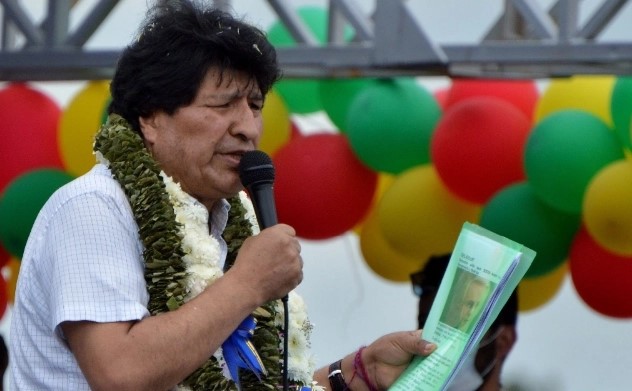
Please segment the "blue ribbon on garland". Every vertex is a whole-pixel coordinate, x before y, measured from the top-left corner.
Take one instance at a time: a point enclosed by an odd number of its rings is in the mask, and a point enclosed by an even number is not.
[[[254,335],[254,331],[256,324],[256,319],[252,316],[248,316],[237,328],[222,345],[223,355],[232,378],[240,390],[239,375],[239,368],[250,370],[261,380],[261,375],[268,375],[264,367],[263,363],[250,339]]]

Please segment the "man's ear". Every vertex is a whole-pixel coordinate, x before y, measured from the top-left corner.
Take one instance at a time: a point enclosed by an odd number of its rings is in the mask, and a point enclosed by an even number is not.
[[[139,117],[140,129],[144,139],[147,143],[151,144],[155,143],[158,133],[159,126],[158,125],[157,117],[154,113],[146,117]]]
[[[504,325],[498,336],[495,341],[497,358],[503,360],[507,357],[514,345],[517,340],[517,332],[515,326],[509,325]]]

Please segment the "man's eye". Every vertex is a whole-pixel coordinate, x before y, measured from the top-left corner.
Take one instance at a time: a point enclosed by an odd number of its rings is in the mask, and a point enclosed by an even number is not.
[[[230,106],[230,102],[226,102],[228,103],[224,103],[210,104],[206,105],[207,107],[212,108],[227,108]]]

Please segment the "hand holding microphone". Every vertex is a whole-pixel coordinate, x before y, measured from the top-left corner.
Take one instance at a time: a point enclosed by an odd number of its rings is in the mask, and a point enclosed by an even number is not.
[[[283,389],[288,390],[288,336],[289,323],[288,292],[302,281],[302,260],[300,256],[300,245],[296,237],[295,230],[290,226],[278,224],[273,192],[274,172],[274,167],[268,155],[261,151],[248,151],[242,158],[239,166],[240,180],[249,193],[253,203],[256,215],[261,231],[257,238],[262,240],[264,246],[266,245],[267,236],[276,235],[278,230],[278,242],[272,239],[269,247],[264,247],[260,251],[269,251],[272,260],[277,259],[282,260],[286,258],[281,255],[287,255],[288,264],[276,264],[281,266],[279,281],[291,282],[295,272],[298,279],[291,283],[283,296],[284,314],[284,328],[286,335],[284,339],[283,360]],[[245,241],[242,250],[248,243]]]
[[[273,189],[274,177],[274,167],[269,156],[261,151],[249,151],[242,157],[239,167],[240,178],[252,201],[261,231],[259,235],[247,239],[240,250],[238,258],[239,266],[247,266],[249,270],[249,277],[262,293],[267,292],[267,299],[277,299],[285,296],[302,281],[302,260],[300,256],[300,246],[294,229],[286,224],[278,224],[275,205]]]

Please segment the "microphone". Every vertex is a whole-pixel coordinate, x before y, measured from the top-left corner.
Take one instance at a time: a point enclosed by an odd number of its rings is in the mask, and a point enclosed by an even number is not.
[[[275,170],[271,159],[265,152],[258,150],[245,152],[241,159],[238,167],[240,179],[243,185],[247,190],[254,206],[255,214],[261,230],[272,226],[278,224],[273,192],[273,186],[275,174]],[[289,315],[288,294],[282,298],[284,312],[284,327],[285,333],[282,365],[283,389],[285,391],[289,390],[288,366],[289,334]]]
[[[239,173],[240,179],[243,185],[247,190],[253,203],[255,214],[261,230],[272,226],[278,223],[273,191],[273,184],[275,176],[275,170],[271,159],[265,152],[258,150],[253,150],[245,153],[242,157],[239,164]]]

